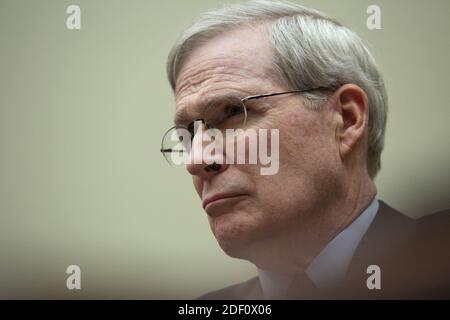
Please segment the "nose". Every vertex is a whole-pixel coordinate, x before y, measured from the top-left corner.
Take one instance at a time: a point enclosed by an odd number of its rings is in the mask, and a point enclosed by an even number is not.
[[[192,175],[197,176],[203,180],[210,180],[215,176],[225,171],[230,165],[225,163],[226,158],[224,154],[220,154],[218,152],[221,148],[215,149],[214,155],[209,152],[203,152],[212,146],[205,146],[203,141],[200,140],[203,138],[196,134],[194,139],[189,157],[190,161],[186,166],[187,171]],[[225,151],[222,149],[222,153]]]
[[[200,177],[203,180],[209,180],[213,178],[215,176],[226,170],[227,166],[229,165],[223,164],[213,163],[208,165],[204,163],[200,164],[195,164],[191,163],[186,166],[186,167],[188,171],[191,175]]]

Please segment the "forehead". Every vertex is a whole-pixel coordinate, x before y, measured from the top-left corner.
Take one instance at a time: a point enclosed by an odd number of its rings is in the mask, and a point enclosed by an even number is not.
[[[186,113],[200,107],[213,98],[222,95],[226,96],[232,94],[244,96],[267,91],[274,86],[273,72],[270,68],[273,60],[273,52],[267,37],[261,29],[247,27],[231,31],[212,39],[193,50],[182,66],[176,84],[175,92],[178,115],[182,109],[188,108],[182,112]]]

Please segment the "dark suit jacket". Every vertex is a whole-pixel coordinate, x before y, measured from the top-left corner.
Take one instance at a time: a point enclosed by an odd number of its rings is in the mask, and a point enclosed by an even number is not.
[[[287,299],[427,299],[439,298],[450,299],[450,211],[443,211],[414,220],[390,207],[380,200],[380,206],[377,215],[356,249],[350,264],[345,280],[333,292],[320,292],[311,281],[302,275],[298,275],[289,288]],[[234,285],[203,295],[198,299],[265,299],[258,276],[247,281]],[[380,267],[381,273],[381,289],[368,289],[367,280],[369,275],[366,268],[371,265],[376,265]]]

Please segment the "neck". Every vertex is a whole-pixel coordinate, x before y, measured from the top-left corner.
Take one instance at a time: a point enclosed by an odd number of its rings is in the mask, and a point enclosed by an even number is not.
[[[252,253],[249,260],[255,264],[258,268],[284,273],[291,273],[304,271],[312,261],[332,239],[351,224],[370,204],[373,200],[376,194],[376,187],[372,180],[367,175],[363,175],[357,179],[351,179],[342,184],[341,190],[346,190],[341,193],[326,206],[321,208],[314,212],[309,212],[308,217],[300,221],[300,225],[287,232],[275,240],[273,239],[268,243],[259,244],[256,248],[252,248]]]

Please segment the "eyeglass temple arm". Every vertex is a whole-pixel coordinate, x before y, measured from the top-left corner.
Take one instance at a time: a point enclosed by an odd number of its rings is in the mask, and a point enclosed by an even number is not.
[[[298,93],[316,90],[323,89],[328,89],[325,87],[318,87],[309,89],[301,90],[296,90],[284,92],[274,93],[268,93],[266,94],[249,96],[242,99],[242,101],[246,101],[247,100],[260,98],[274,96],[287,94],[294,93]]]

